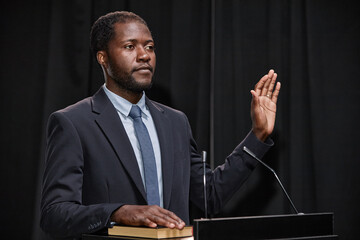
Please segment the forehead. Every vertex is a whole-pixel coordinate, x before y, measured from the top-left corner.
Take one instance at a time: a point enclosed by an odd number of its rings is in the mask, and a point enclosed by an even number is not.
[[[146,41],[153,40],[150,31],[147,26],[139,22],[135,21],[130,21],[132,22],[120,23],[115,23],[114,26],[114,40],[119,41],[136,40],[140,41],[142,40]]]

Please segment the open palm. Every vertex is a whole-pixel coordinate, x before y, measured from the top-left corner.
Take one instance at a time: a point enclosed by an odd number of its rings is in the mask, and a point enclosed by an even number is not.
[[[281,86],[279,81],[275,86],[277,75],[274,70],[270,70],[268,74],[263,76],[255,86],[255,89],[250,91],[253,97],[251,104],[252,129],[255,134],[260,140],[264,141],[272,132],[274,128],[276,115],[276,105]]]

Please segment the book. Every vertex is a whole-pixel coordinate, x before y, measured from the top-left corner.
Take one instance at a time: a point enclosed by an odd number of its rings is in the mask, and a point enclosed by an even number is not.
[[[153,228],[145,227],[120,226],[115,225],[111,228],[108,228],[108,235],[124,236],[129,237],[149,238],[158,239],[174,238],[181,237],[189,237],[193,236],[193,227],[191,226],[186,226],[181,230],[177,229],[173,229],[162,227]]]

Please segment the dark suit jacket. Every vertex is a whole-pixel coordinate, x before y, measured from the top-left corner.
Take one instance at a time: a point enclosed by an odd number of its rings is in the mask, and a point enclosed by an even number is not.
[[[84,233],[94,232],[110,225],[109,220],[111,213],[124,204],[147,204],[145,191],[132,147],[116,110],[101,87],[96,94],[62,110],[55,112],[49,117],[47,133],[46,164],[43,181],[43,187],[41,207],[41,228],[54,236],[69,237],[76,237]],[[203,196],[202,163],[186,116],[181,112],[147,99],[146,103],[152,115],[160,143],[162,164],[164,203],[164,208],[169,209],[189,224],[189,200],[195,203],[198,207],[203,208]],[[222,206],[247,178],[257,163],[241,150],[244,144],[261,158],[270,146],[259,141],[251,132],[240,145],[236,147],[233,153],[228,156],[224,164],[213,170],[207,168],[208,204],[209,212],[214,213],[218,212]]]

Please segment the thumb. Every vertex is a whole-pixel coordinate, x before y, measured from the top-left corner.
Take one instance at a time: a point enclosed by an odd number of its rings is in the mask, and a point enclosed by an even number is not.
[[[252,95],[252,104],[253,106],[257,106],[259,103],[259,98],[257,93],[253,90],[250,91],[250,92]]]

